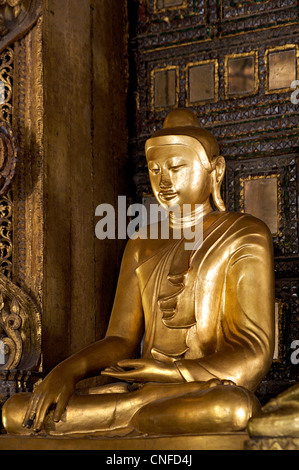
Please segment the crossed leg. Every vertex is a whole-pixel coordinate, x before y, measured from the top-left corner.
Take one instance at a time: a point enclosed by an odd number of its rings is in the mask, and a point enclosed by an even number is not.
[[[47,415],[42,432],[54,436],[77,434],[92,435],[114,434],[125,435],[133,431],[149,434],[182,434],[215,432],[240,431],[246,428],[248,420],[258,412],[260,408],[257,398],[250,392],[243,388],[232,385],[193,383],[168,384],[148,383],[134,391],[127,391],[127,387],[124,383],[121,394],[119,384],[109,388],[101,387],[88,394],[75,394],[70,400],[66,410],[59,423],[54,423],[51,412]],[[20,393],[13,396],[5,403],[2,412],[4,426],[8,434],[33,434],[30,430],[23,427],[22,423],[31,397],[30,393]],[[114,388],[118,388],[118,393],[114,393]]]

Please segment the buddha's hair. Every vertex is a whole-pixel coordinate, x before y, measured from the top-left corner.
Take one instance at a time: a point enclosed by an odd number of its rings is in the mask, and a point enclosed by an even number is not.
[[[151,138],[151,139],[159,137],[174,135],[179,136],[179,135],[192,137],[198,141],[203,147],[211,164],[213,164],[214,159],[218,157],[220,153],[218,142],[212,134],[201,126],[197,117],[190,109],[175,109],[169,113],[164,122],[163,128],[155,133]]]

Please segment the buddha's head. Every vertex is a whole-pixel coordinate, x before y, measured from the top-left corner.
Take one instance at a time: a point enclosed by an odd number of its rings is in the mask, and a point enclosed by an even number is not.
[[[151,183],[154,194],[160,205],[168,210],[175,205],[192,204],[204,204],[212,200],[217,209],[224,211],[225,207],[220,194],[220,190],[225,171],[225,159],[219,155],[219,147],[217,141],[211,133],[201,127],[197,118],[191,110],[185,109],[176,109],[169,114],[165,120],[162,130],[158,131],[146,142],[145,149]]]

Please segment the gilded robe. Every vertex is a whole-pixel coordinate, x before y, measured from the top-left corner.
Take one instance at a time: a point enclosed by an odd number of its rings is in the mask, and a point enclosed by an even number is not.
[[[184,239],[176,240],[141,264],[136,270],[142,295],[142,302],[145,320],[145,334],[143,352],[143,357],[169,362],[174,362],[186,382],[209,380],[213,378],[227,379],[254,392],[271,365],[273,355],[274,315],[273,254],[271,234],[264,223],[249,215],[226,212],[212,213],[213,221],[204,234],[202,246],[195,251],[184,250]]]

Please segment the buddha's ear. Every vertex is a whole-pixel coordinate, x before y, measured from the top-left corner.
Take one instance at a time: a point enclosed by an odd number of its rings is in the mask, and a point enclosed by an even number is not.
[[[217,156],[219,157],[216,157],[213,163],[212,182],[212,195],[214,203],[218,210],[223,211],[227,210],[226,209],[225,205],[222,199],[220,190],[224,178],[226,165],[225,160],[222,156]]]

